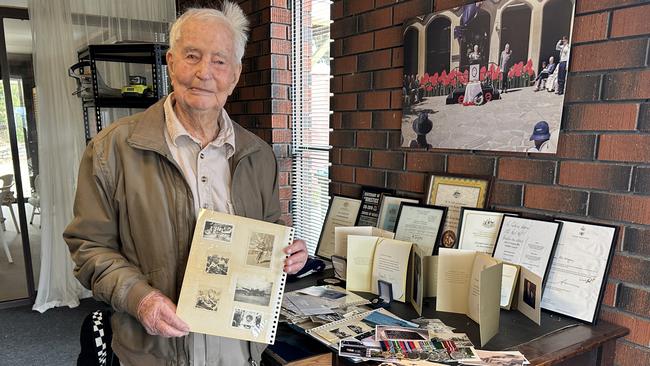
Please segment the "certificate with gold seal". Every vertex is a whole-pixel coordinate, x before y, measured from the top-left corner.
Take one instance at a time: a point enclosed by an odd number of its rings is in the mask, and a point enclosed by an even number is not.
[[[484,208],[487,202],[489,183],[489,179],[452,176],[439,176],[435,175],[431,176],[427,196],[427,204],[432,205],[440,206],[448,208],[446,219],[444,224],[440,241],[440,247],[447,248],[453,248],[457,247],[458,239],[458,230],[460,215],[460,211],[462,207],[476,208]]]

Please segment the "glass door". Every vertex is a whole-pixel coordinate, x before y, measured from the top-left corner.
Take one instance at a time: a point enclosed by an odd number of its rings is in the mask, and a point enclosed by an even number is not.
[[[33,301],[40,262],[40,205],[38,193],[38,158],[35,104],[35,83],[33,74],[31,28],[25,11],[23,19],[3,17],[0,42],[0,220],[0,305],[22,301],[31,304]]]

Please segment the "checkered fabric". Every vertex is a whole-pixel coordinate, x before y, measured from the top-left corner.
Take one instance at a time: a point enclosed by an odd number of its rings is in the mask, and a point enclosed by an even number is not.
[[[97,310],[92,313],[92,322],[93,332],[97,354],[98,364],[102,366],[107,366],[107,344],[105,336],[104,328],[105,328],[103,315],[101,310]]]

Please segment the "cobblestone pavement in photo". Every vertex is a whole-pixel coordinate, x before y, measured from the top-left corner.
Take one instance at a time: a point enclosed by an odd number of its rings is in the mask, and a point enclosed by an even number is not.
[[[415,114],[404,115],[402,122],[402,145],[408,147],[410,143],[416,136],[412,128],[412,122],[417,116],[417,112],[428,109],[435,111],[429,114],[429,118],[433,123],[433,129],[427,136],[427,141],[435,148],[449,148],[475,150],[525,151],[535,145],[529,139],[535,124],[540,121],[544,120],[548,122],[551,132],[560,128],[563,99],[565,97],[545,90],[534,92],[534,87],[527,87],[514,89],[505,94],[501,94],[502,99],[491,101],[481,106],[465,106],[458,104],[445,105],[446,96],[424,98],[423,102],[414,107]]]

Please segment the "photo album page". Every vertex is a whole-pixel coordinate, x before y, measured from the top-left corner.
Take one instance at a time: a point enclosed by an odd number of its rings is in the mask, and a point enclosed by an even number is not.
[[[293,241],[293,229],[285,226],[207,210],[201,210],[197,222],[177,308],[177,315],[190,325],[191,330],[195,332],[264,343],[273,345],[286,277],[283,267],[286,256],[283,249]]]

